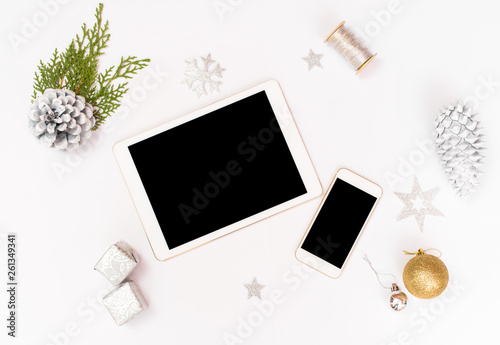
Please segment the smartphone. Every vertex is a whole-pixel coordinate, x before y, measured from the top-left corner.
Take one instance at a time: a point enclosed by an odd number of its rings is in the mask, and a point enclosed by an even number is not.
[[[338,171],[325,194],[313,218],[296,251],[296,259],[332,278],[338,278],[342,272],[350,256],[377,204],[382,194],[382,187],[347,169],[343,168]]]

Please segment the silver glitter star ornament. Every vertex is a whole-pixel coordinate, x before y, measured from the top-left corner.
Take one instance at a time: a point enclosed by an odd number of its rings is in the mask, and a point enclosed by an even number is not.
[[[423,192],[417,179],[415,176],[411,193],[395,193],[398,198],[405,204],[405,207],[399,215],[397,219],[399,221],[409,217],[414,216],[421,232],[423,232],[424,220],[427,215],[438,216],[444,216],[441,212],[434,207],[431,203],[439,191],[438,187],[426,192]]]
[[[222,84],[222,73],[226,70],[220,67],[219,62],[214,66],[215,61],[211,59],[211,54],[208,54],[206,58],[202,57],[200,58],[203,64],[203,68],[198,66],[198,61],[195,57],[192,61],[185,61],[187,65],[184,76],[186,77],[181,83],[187,84],[188,88],[192,90],[200,97],[203,95],[208,95],[208,92],[213,93],[215,90],[220,92],[219,88]]]
[[[301,58],[308,63],[308,68],[309,72],[313,67],[317,66],[315,67],[323,68],[323,67],[320,62],[320,60],[323,56],[323,54],[315,54],[311,48],[309,54],[307,57]]]
[[[248,299],[249,299],[254,296],[260,299],[261,299],[261,291],[265,286],[258,283],[255,277],[254,278],[251,284],[244,284],[244,285],[248,290]]]

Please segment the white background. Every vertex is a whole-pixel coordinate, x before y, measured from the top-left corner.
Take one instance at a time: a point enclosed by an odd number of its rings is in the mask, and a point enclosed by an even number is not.
[[[151,57],[151,69],[142,71],[130,84],[129,102],[114,116],[111,126],[101,128],[87,148],[68,155],[38,145],[28,132],[27,121],[33,74],[40,59],[47,61],[56,47],[63,50],[85,22],[91,26],[97,1],[65,1],[47,9],[37,1],[2,2],[0,47],[2,128],[0,139],[0,242],[1,291],[5,280],[5,232],[19,233],[19,300],[18,339],[7,338],[4,320],[7,313],[5,292],[0,299],[0,343],[7,344],[226,344],[224,337],[234,336],[234,344],[466,344],[497,339],[499,300],[500,239],[498,214],[500,137],[494,132],[499,129],[500,85],[484,86],[486,80],[500,81],[499,61],[500,4],[493,1],[319,1],[211,0],[157,1],[106,1],[103,16],[110,21],[111,40],[100,68],[116,64],[121,56]],[[163,263],[155,260],[111,150],[113,143],[269,79],[279,80],[323,186],[327,186],[337,169],[345,166],[381,184],[385,193],[341,279],[333,280],[318,273],[305,273],[293,254],[319,202],[318,198]],[[479,190],[466,202],[455,196],[434,152],[422,153],[417,144],[432,137],[434,116],[441,107],[464,97],[474,101],[485,130],[488,149]],[[132,275],[151,307],[146,312],[120,329],[95,300],[111,287],[92,267],[112,242],[127,240],[143,259]],[[362,257],[365,252],[378,270],[394,273],[403,291],[402,271],[409,258],[402,251],[439,247],[450,274],[450,285],[445,294],[433,300],[420,300],[410,295],[408,308],[398,314],[388,307],[389,290],[382,289]],[[350,29],[372,35],[366,45],[379,56],[357,77],[347,63],[322,40],[343,19]],[[226,69],[220,92],[199,98],[182,83],[186,60],[209,54]],[[393,192],[409,192],[416,174],[424,191],[441,187],[433,203],[446,217],[427,217],[421,234],[414,219],[395,221],[404,205]],[[263,284],[262,299],[268,301],[274,289],[282,292],[284,302],[259,319],[255,298],[248,300],[245,285],[255,277]],[[322,56],[323,69],[308,70],[303,59],[311,49]],[[250,318],[259,324],[242,334],[241,324]],[[213,4],[232,6],[220,16]],[[401,171],[403,159],[415,162]],[[391,185],[386,176],[401,176]]]

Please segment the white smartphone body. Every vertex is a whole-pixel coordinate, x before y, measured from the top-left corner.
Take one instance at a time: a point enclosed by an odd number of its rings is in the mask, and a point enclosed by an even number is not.
[[[297,259],[307,265],[332,278],[338,278],[342,272],[382,194],[382,187],[347,169],[343,168],[338,171],[325,194],[298,247],[295,254]]]

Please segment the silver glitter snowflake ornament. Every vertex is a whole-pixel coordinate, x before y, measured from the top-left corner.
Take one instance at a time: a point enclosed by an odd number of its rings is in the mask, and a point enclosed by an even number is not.
[[[261,291],[265,286],[258,283],[255,277],[254,278],[251,284],[244,284],[244,285],[248,290],[248,299],[249,299],[254,296],[260,299],[261,299]]]
[[[424,221],[426,215],[439,216],[444,216],[441,212],[434,207],[431,203],[439,191],[438,187],[426,192],[422,191],[417,178],[415,176],[411,193],[395,193],[398,198],[405,204],[405,207],[399,215],[397,219],[399,221],[409,217],[414,216],[421,232],[423,232]]]
[[[320,62],[320,61],[323,56],[323,54],[315,54],[311,48],[309,54],[307,57],[301,58],[308,63],[308,68],[309,72],[313,67],[317,66],[315,67],[323,68],[323,67]]]
[[[203,95],[208,95],[208,92],[213,93],[215,90],[220,92],[219,88],[222,84],[222,74],[225,70],[218,62],[215,66],[211,66],[216,62],[211,58],[211,54],[208,54],[207,58],[201,57],[203,67],[198,67],[198,61],[195,57],[192,61],[185,61],[187,65],[185,72],[185,79],[181,82],[187,84],[188,88],[196,93],[199,98]]]

